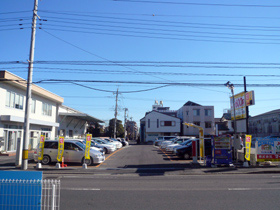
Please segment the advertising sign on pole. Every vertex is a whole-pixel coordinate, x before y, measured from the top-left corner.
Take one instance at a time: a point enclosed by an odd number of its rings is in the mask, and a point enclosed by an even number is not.
[[[85,159],[90,159],[90,148],[91,144],[92,134],[87,134],[86,138],[86,142],[85,155]]]
[[[246,92],[246,98],[245,96],[246,100],[246,106],[255,105],[255,100],[254,91],[248,91],[250,92]]]
[[[231,119],[234,120],[234,105],[235,107],[235,119],[242,119],[246,118],[246,106],[245,93],[243,92],[235,95],[234,94],[235,104],[233,105],[233,97],[230,97],[231,111]]]
[[[58,150],[57,161],[59,162],[63,161],[62,160],[64,149],[64,138],[65,137],[61,136],[59,138],[58,146]]]
[[[38,156],[38,160],[42,160],[43,158],[44,150],[45,136],[46,135],[41,135],[40,140],[39,147]]]
[[[251,142],[252,136],[250,135],[246,135],[246,140],[245,144],[246,150],[245,159],[249,161],[250,161],[251,146]]]

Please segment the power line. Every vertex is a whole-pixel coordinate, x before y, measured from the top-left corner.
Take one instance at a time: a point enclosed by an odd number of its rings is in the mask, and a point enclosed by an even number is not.
[[[110,29],[88,27],[72,26],[52,24],[48,24],[45,26],[64,27],[64,28],[79,29],[94,30],[105,31],[118,32],[142,34],[155,35],[171,36],[186,37],[197,37],[217,39],[221,39],[238,40],[249,40],[268,41],[279,41],[280,39],[274,39],[270,38],[268,39],[262,38],[258,38],[240,37],[218,36],[200,35],[192,35],[173,33],[166,33],[152,32],[134,31],[130,30]]]
[[[85,33],[90,34],[99,34],[103,35],[120,36],[129,37],[142,38],[146,38],[159,39],[168,40],[187,41],[209,42],[220,43],[225,43],[244,44],[256,44],[275,45],[279,45],[280,43],[276,42],[261,42],[251,41],[253,42],[245,41],[239,41],[221,40],[202,39],[186,38],[180,38],[170,37],[154,36],[140,35],[124,34],[114,33],[96,32],[85,31],[69,30],[57,28],[44,28],[40,27],[39,29],[41,29],[47,32],[46,30],[62,31],[67,32]]]
[[[184,5],[201,6],[215,6],[232,7],[256,7],[273,8],[279,8],[280,6],[280,5],[267,5],[249,4],[228,4],[206,3],[201,3],[183,2],[179,2],[161,1],[154,1],[148,0],[150,1],[136,0],[114,0],[112,1],[127,2],[145,3],[163,4],[168,4],[173,5],[171,4],[178,5]]]

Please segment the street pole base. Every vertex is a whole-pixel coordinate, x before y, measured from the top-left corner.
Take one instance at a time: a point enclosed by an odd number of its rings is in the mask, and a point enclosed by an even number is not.
[[[249,167],[249,165],[247,161],[245,162],[243,162],[243,167]]]
[[[87,169],[87,164],[85,163],[83,163],[82,167],[83,169]]]
[[[197,164],[198,163],[197,158],[198,157],[193,157],[193,162],[191,163]]]
[[[60,163],[56,163],[56,166],[55,167],[59,169],[61,168],[61,167]]]
[[[37,163],[36,165],[36,169],[41,169],[42,168],[42,164],[41,163]]]

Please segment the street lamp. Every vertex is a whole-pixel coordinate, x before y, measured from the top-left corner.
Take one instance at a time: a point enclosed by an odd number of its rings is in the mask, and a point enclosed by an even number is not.
[[[235,103],[234,90],[234,86],[229,80],[228,82],[224,84],[224,85],[230,89],[232,94],[233,102],[233,112],[234,128],[234,143],[235,145],[236,137],[236,122],[235,107]],[[236,153],[236,161],[237,159],[237,151]]]

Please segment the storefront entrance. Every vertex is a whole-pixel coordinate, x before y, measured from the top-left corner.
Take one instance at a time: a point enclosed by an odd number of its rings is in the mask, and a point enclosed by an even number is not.
[[[21,137],[22,133],[22,130],[14,129],[4,129],[4,150],[8,152],[12,152],[16,151],[17,147],[17,138],[21,138],[22,136]]]

